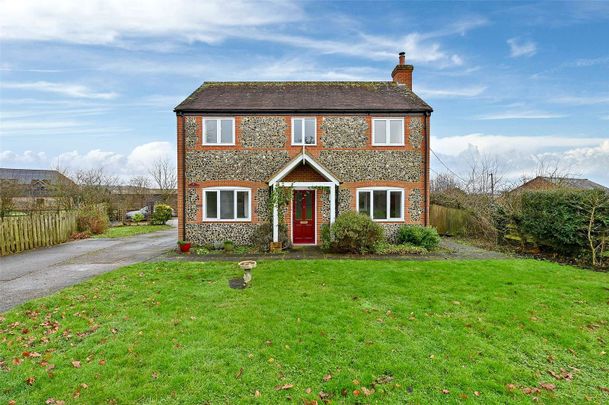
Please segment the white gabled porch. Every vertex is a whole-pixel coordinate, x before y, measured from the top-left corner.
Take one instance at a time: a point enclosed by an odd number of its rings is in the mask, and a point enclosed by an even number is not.
[[[295,190],[317,190],[321,188],[329,188],[329,220],[330,224],[334,223],[336,212],[336,201],[337,189],[340,183],[338,179],[312,157],[304,152],[291,161],[267,183],[271,189],[271,194],[277,187],[286,187]],[[323,178],[324,181],[317,180],[313,181],[301,180],[285,180],[291,172],[298,168],[299,165],[308,165]],[[272,219],[273,229],[273,242],[279,242],[279,211],[276,202],[273,206],[273,215]],[[315,202],[310,209],[313,213],[312,219],[315,223],[315,228],[317,220],[315,213]],[[292,233],[291,238],[294,242],[294,224],[291,224]],[[293,205],[294,213],[298,212],[298,208]],[[307,210],[307,206],[302,206],[302,212]],[[289,218],[294,218],[291,214]]]

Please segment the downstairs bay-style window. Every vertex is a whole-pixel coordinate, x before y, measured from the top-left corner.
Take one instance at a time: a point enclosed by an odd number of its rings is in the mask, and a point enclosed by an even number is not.
[[[251,190],[247,188],[231,187],[216,187],[214,188],[207,188],[203,189],[203,221],[250,221]]]
[[[404,118],[375,118],[372,120],[373,128],[373,135],[372,146],[404,146]]]
[[[399,221],[403,220],[404,204],[404,190],[399,188],[375,187],[357,189],[357,206],[358,212],[369,216],[376,221]]]
[[[203,145],[235,145],[235,127],[234,118],[203,118]]]

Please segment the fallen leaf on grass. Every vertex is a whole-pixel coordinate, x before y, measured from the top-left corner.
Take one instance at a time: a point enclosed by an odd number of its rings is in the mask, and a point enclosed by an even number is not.
[[[462,399],[468,399],[468,395],[464,393],[460,393],[459,396]]]
[[[332,375],[331,374],[327,374],[323,376],[323,381],[326,382],[332,379]]]
[[[370,389],[367,388],[362,386],[361,389],[365,396],[369,396],[373,394],[374,394],[375,390],[374,388]]]
[[[12,364],[14,365],[18,365],[21,364],[22,360],[19,358],[15,358],[12,360]]]
[[[71,364],[72,364],[74,368],[80,368],[81,366],[81,362],[79,361],[72,361]]]
[[[318,395],[319,395],[320,399],[324,401],[324,402],[329,399],[330,399],[332,395],[331,393],[327,393],[322,391],[320,391]]]
[[[287,390],[293,388],[294,385],[292,384],[285,384],[283,385],[278,385],[274,387],[276,391],[283,390]]]
[[[318,401],[314,399],[313,400],[305,399],[304,400],[304,405],[318,405]]]
[[[479,396],[481,395],[479,391],[474,391],[474,395],[478,397]]]
[[[602,386],[598,386],[598,389],[602,391],[602,392],[606,392],[609,393],[609,388],[607,387]]]
[[[516,385],[512,384],[507,384],[506,387],[507,390],[510,391],[514,391],[516,389]]]
[[[244,369],[241,367],[235,376],[236,379],[238,379],[242,376]]]
[[[29,385],[33,385],[35,382],[36,381],[35,377],[31,376],[27,378],[26,377],[25,382]]]
[[[548,383],[540,383],[540,387],[549,391],[554,391],[556,387],[554,384]]]
[[[373,383],[373,384],[378,385],[386,384],[391,382],[392,380],[393,382],[393,377],[389,375],[384,374],[378,377],[377,377]]]
[[[258,398],[262,395],[261,394],[259,390],[256,390],[254,395],[255,395],[256,398]]]
[[[441,394],[449,394],[450,392],[449,390],[445,389],[444,388],[441,392],[443,393]]]
[[[306,390],[305,388],[305,393],[309,394],[313,391],[312,390],[311,388],[307,388]]]
[[[348,395],[348,392],[346,388],[342,388],[341,390],[341,394],[344,398],[345,397]]]
[[[153,379],[158,379],[158,372],[153,372],[151,376]]]
[[[106,360],[102,359],[100,360],[99,360],[98,364],[103,366],[104,365],[106,364]]]
[[[529,395],[533,393],[538,393],[542,391],[539,388],[535,387],[526,387],[522,389],[522,392],[527,395]]]
[[[360,395],[360,391],[358,390],[354,390],[353,393],[354,396],[358,396]]]

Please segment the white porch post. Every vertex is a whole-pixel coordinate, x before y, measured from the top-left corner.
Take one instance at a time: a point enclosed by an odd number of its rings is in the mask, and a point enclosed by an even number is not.
[[[335,206],[335,195],[336,185],[332,184],[330,187],[330,224],[333,224],[335,220],[335,211],[336,213]]]
[[[278,209],[277,204],[278,203],[274,202],[273,207],[273,242],[279,242],[279,228]],[[273,186],[271,192],[275,191],[275,186]]]

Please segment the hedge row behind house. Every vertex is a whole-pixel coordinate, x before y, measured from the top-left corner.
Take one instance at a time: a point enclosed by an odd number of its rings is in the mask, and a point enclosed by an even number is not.
[[[520,219],[517,221],[520,233],[532,237],[538,245],[548,248],[563,255],[575,257],[585,254],[590,255],[594,265],[598,264],[609,242],[609,193],[599,190],[574,191],[570,190],[554,190],[550,191],[536,191],[526,192],[522,194]]]

